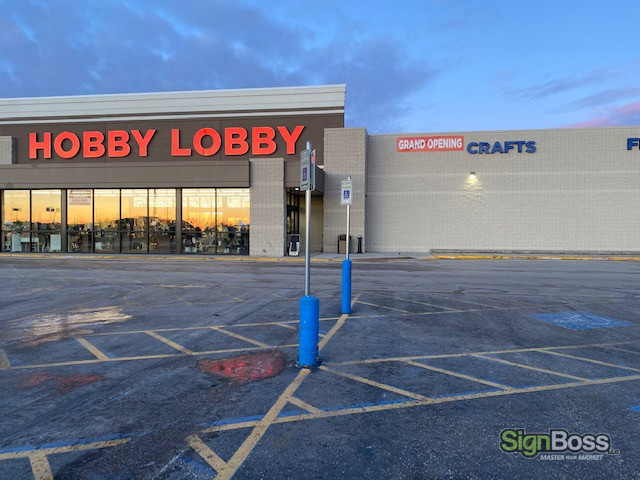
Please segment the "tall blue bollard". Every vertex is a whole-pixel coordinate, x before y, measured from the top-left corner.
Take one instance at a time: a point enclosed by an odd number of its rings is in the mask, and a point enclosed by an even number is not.
[[[319,299],[310,295],[306,295],[300,298],[300,316],[299,339],[299,354],[298,365],[301,367],[311,367],[318,366],[320,362],[318,355],[319,321]]]
[[[349,258],[342,261],[342,314],[351,314],[351,278],[352,262]]]

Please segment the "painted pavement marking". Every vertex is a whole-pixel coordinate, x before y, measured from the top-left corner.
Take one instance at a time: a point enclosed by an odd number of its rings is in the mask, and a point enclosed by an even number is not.
[[[296,397],[291,396],[293,397],[290,397],[289,402],[313,414],[318,414],[322,413],[322,410],[309,404],[308,403],[303,401]]]
[[[635,368],[601,361],[583,357],[571,355],[566,354],[549,350],[539,350],[540,352],[572,359],[574,359],[587,362],[604,366],[612,367],[631,371],[636,372],[640,372],[640,369]]]
[[[324,365],[319,367],[321,370],[352,380],[372,386],[418,400],[425,401],[431,400],[429,397],[411,392],[388,385],[384,384],[356,375],[351,374],[330,368]]]
[[[77,336],[76,335],[75,339],[95,356],[97,359],[105,361],[105,360],[109,360],[109,357],[83,337]]]
[[[8,369],[11,368],[10,362],[4,350],[0,349],[0,370]]]
[[[211,466],[215,471],[219,473],[227,467],[227,463],[223,460],[212,450],[196,435],[187,437],[187,442],[191,448]]]
[[[406,310],[399,309],[385,306],[376,304],[363,301],[356,302],[361,304],[375,307],[389,310],[403,313],[408,314],[412,313]]]
[[[474,357],[494,361],[505,364],[517,367],[531,370],[539,372],[553,375],[567,378],[580,381],[587,381],[587,378],[575,376],[555,371],[550,370],[528,365],[513,362],[489,356],[479,355],[471,355]]]
[[[46,457],[46,455],[40,452],[34,452],[28,455],[28,456],[34,477],[37,480],[53,480],[53,474],[49,463]]]
[[[194,355],[194,352],[168,339],[160,335],[155,332],[147,329],[144,333],[145,333],[154,338],[179,351],[186,354],[190,355]]]
[[[513,387],[507,386],[468,375],[452,371],[413,361],[407,361],[403,363],[430,370],[452,376],[460,378],[485,385],[490,386],[504,390],[513,390]]]
[[[213,330],[232,337],[257,346],[267,348],[275,348],[271,346],[257,341],[256,341],[244,336],[235,333],[224,329],[221,327],[211,327]]]

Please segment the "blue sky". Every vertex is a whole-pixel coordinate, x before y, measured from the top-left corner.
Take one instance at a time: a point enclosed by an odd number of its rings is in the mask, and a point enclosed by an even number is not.
[[[640,125],[640,2],[634,0],[603,1],[599,0],[440,0],[392,1],[285,0],[281,1],[153,0],[0,0],[0,97],[17,97],[306,85],[347,83],[347,126],[366,127],[372,133],[464,131],[475,130]]]

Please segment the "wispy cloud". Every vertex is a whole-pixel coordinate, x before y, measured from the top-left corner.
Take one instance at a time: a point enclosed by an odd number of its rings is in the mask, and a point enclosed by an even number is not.
[[[509,88],[504,91],[507,96],[516,97],[531,100],[539,100],[554,95],[562,93],[598,83],[615,77],[619,74],[619,70],[601,68],[582,73],[572,74],[562,78],[557,78],[533,85],[522,88],[517,88],[513,89]]]
[[[401,126],[393,122],[401,112],[415,108],[408,100],[432,81],[436,73],[426,60],[409,56],[392,34],[356,31],[338,26],[334,37],[318,41],[307,27],[270,16],[262,7],[218,0],[193,0],[182,2],[166,0],[142,1],[58,0],[54,3],[29,0],[5,3],[0,1],[10,13],[0,17],[0,97],[36,96],[282,86],[334,83],[347,83],[348,125],[365,126],[374,132]]]
[[[582,98],[565,104],[552,110],[551,113],[561,113],[575,111],[587,108],[597,107],[609,104],[621,100],[627,100],[627,101],[640,96],[640,87],[633,87],[631,88],[618,88],[608,89]]]
[[[572,128],[587,128],[621,126],[640,126],[640,102],[635,102],[620,106],[608,107],[601,110],[592,119],[585,121],[572,124],[565,126]]]

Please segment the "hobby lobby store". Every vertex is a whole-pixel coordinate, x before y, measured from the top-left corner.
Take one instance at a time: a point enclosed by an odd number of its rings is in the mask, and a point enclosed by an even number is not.
[[[519,252],[640,252],[640,128],[613,128],[369,135],[365,128],[344,128],[345,85],[332,86],[12,99],[0,100],[0,204],[3,252],[137,253],[274,256],[286,256],[290,235],[304,233],[304,197],[300,191],[300,154],[309,140],[316,150],[316,188],[312,197],[312,251],[336,252],[345,229],[345,210],[340,205],[340,183],[349,175],[353,177],[352,246],[358,237],[366,252],[492,251]]]

